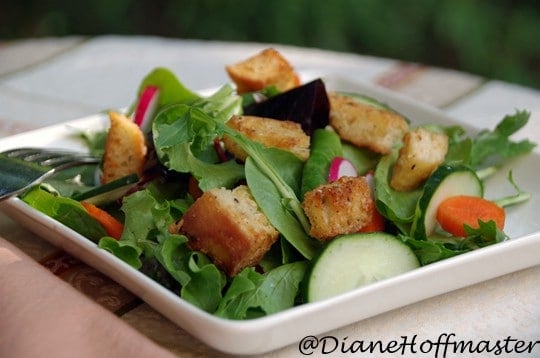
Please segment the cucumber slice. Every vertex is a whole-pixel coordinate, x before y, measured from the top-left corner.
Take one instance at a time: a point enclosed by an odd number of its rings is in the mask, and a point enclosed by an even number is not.
[[[312,302],[322,300],[380,280],[386,279],[416,268],[420,266],[419,262],[412,249],[395,237],[390,234],[379,232],[364,233],[344,235],[334,239],[324,248],[320,255],[316,258],[308,279],[307,288],[307,301]]]
[[[72,197],[72,199],[79,201],[86,201],[98,206],[110,203],[120,198],[127,193],[128,190],[138,183],[139,179],[138,174],[133,174],[118,179],[104,185],[99,186],[79,194]]]
[[[386,104],[376,99],[369,96],[357,93],[353,93],[344,91],[339,91],[338,93],[342,95],[347,96],[352,98],[356,101],[362,104],[380,109],[393,111],[393,109]]]
[[[337,93],[348,97],[363,105],[370,106],[378,109],[387,111],[395,113],[403,117],[406,121],[410,123],[410,120],[406,116],[399,112],[394,109],[386,103],[369,96],[357,93],[350,92],[344,91],[338,91]]]
[[[436,213],[440,203],[449,197],[460,195],[466,195],[483,197],[483,184],[477,175],[471,168],[461,165],[442,165],[436,169],[426,182],[422,193],[417,204],[411,232],[412,237],[420,240],[425,239],[433,233],[437,227]]]

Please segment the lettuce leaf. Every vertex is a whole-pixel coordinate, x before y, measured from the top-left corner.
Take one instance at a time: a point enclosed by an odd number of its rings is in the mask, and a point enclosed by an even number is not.
[[[187,301],[204,310],[211,313],[215,311],[222,298],[222,291],[227,281],[225,275],[202,253],[190,250],[187,245],[187,237],[180,235],[170,235],[160,243],[155,252],[157,259],[163,266],[181,285],[180,296]]]
[[[199,182],[200,188],[204,191],[217,187],[231,187],[240,180],[246,178],[246,167],[251,168],[252,180],[248,179],[248,184],[253,192],[262,193],[257,188],[273,191],[280,207],[286,209],[287,224],[279,227],[293,225],[290,231],[294,231],[294,236],[284,235],[307,259],[313,257],[315,250],[313,240],[308,235],[310,225],[298,199],[299,194],[302,162],[285,154],[277,155],[277,150],[271,150],[249,139],[226,125],[226,120],[238,110],[235,104],[238,97],[228,85],[207,99],[198,101],[190,105],[184,104],[172,105],[163,110],[153,122],[154,144],[160,161],[169,169],[185,173],[191,173]],[[202,159],[202,155],[209,146],[213,146],[214,138],[220,138],[225,134],[249,154],[249,165],[245,167],[233,160],[222,163],[216,163]],[[278,217],[270,215],[275,210],[265,210],[269,220],[275,225],[282,223],[283,216]],[[254,194],[255,200],[264,209],[267,205],[260,195]],[[290,167],[300,169],[291,172]],[[278,206],[271,204],[273,209]]]
[[[141,255],[144,255],[146,259],[154,257],[154,252],[159,242],[168,237],[168,228],[176,219],[179,215],[178,211],[183,205],[174,201],[158,200],[152,192],[152,186],[144,190],[138,191],[124,198],[121,210],[125,213],[124,230],[120,240],[115,240],[109,237],[103,237],[99,242],[99,247],[107,250],[128,263],[136,269],[140,269],[142,265]]]
[[[36,186],[23,195],[21,199],[29,205],[70,228],[94,242],[98,242],[98,240],[106,235],[104,228],[94,219],[88,214],[86,210],[78,201],[61,196],[56,195],[44,189],[40,186]]]
[[[458,126],[450,126],[443,129],[445,133],[449,136],[449,148],[448,153],[445,159],[448,162],[460,162],[471,167],[476,170],[480,170],[489,167],[497,168],[510,158],[516,157],[530,152],[535,148],[536,144],[528,140],[514,141],[510,137],[527,124],[530,117],[530,112],[523,110],[518,110],[514,114],[504,116],[502,120],[492,130],[488,129],[484,129],[474,136],[468,137],[464,129]]]
[[[465,238],[460,238],[443,235],[438,235],[430,237],[425,240],[418,240],[405,235],[397,235],[403,242],[412,248],[422,265],[425,265],[474,250],[507,240],[506,235],[498,229],[494,221],[485,222],[478,220],[478,228],[473,228],[465,224],[465,231],[467,235]]]
[[[199,182],[200,188],[204,191],[217,187],[231,187],[244,177],[244,167],[233,160],[222,163],[216,163],[217,158],[211,159],[202,155],[207,147],[211,147],[211,152],[215,153],[213,146],[214,139],[220,134],[215,121],[209,120],[210,116],[199,108],[181,104],[170,107],[157,116],[153,124],[154,144],[160,161],[169,169],[183,173],[191,173]]]
[[[239,319],[254,318],[262,315],[275,313],[294,306],[295,300],[298,295],[300,283],[303,279],[307,271],[308,265],[308,261],[300,261],[279,266],[264,275],[256,272],[254,268],[246,268],[235,277],[215,313],[218,316],[233,319]]]

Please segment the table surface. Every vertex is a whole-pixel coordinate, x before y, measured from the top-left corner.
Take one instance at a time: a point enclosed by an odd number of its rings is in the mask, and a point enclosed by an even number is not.
[[[252,43],[233,43],[141,37],[102,36],[93,38],[75,37],[35,39],[0,42],[0,138],[100,112],[108,108],[119,108],[130,104],[141,78],[156,66],[168,67],[176,73],[188,88],[197,89],[216,87],[228,81],[224,67],[247,57],[271,45]],[[394,310],[328,333],[341,339],[387,342],[405,336],[436,340],[441,335],[454,333],[458,339],[496,341],[511,336],[519,339],[537,341],[540,336],[540,266],[535,266]],[[352,80],[381,86],[439,109],[453,117],[484,127],[519,109],[527,109],[532,112],[527,136],[540,137],[540,91],[460,72],[381,58],[278,45],[272,45],[285,55],[298,71],[343,75]],[[58,276],[160,344],[181,356],[218,356],[222,354],[196,340],[111,279],[46,242],[0,213],[0,235],[16,245]],[[269,356],[301,356],[295,344],[264,355]]]

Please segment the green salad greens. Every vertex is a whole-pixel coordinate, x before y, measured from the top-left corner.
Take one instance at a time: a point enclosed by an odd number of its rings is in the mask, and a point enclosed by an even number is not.
[[[412,248],[422,264],[428,264],[505,240],[506,236],[492,222],[480,222],[479,228],[467,227],[467,238],[456,238],[439,232],[426,238],[413,236],[411,231],[423,187],[401,193],[391,188],[389,178],[399,151],[397,146],[389,155],[379,155],[343,142],[336,133],[321,125],[311,135],[310,158],[305,162],[287,151],[265,147],[226,125],[230,116],[243,114],[246,107],[256,104],[254,93],[238,95],[232,85],[227,84],[206,98],[185,87],[172,72],[164,68],[157,68],[144,78],[137,92],[137,98],[148,85],[160,88],[159,99],[148,137],[155,163],[146,175],[122,196],[98,205],[124,224],[120,240],[108,236],[98,222],[87,213],[77,198],[96,185],[90,177],[74,186],[72,181],[55,178],[47,184],[36,187],[21,197],[25,202],[80,233],[134,268],[143,272],[202,310],[228,319],[247,319],[272,314],[305,302],[303,287],[313,262],[325,245],[309,236],[310,223],[301,205],[305,193],[326,182],[329,165],[333,158],[342,156],[354,163],[360,175],[373,172],[376,207],[385,219],[387,231]],[[262,212],[279,232],[279,239],[256,266],[246,268],[233,277],[228,277],[203,253],[191,250],[186,236],[171,232],[170,227],[178,221],[194,201],[188,190],[189,178],[195,178],[202,192],[215,188],[232,188],[240,182],[246,184]],[[530,152],[535,144],[526,140],[515,142],[510,137],[527,123],[529,114],[526,110],[507,116],[492,130],[484,130],[471,137],[460,126],[429,125],[430,129],[447,134],[450,140],[445,164],[468,166],[482,179],[496,171],[508,160]],[[248,154],[247,161],[224,160],[216,148],[216,140],[226,135]],[[83,137],[92,152],[102,156],[105,133],[84,133]],[[510,174],[509,181],[516,189],[517,195],[498,199],[505,207],[527,200],[528,195],[517,187]],[[266,98],[281,95],[274,87],[268,87],[258,93]],[[128,115],[135,111],[137,99],[128,111]],[[387,108],[377,101],[369,98],[370,103]]]

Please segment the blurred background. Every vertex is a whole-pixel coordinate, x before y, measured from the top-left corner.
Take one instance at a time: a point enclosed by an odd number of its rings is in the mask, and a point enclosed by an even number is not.
[[[20,0],[16,1],[3,1],[0,5],[0,40],[11,40],[20,38],[79,35],[90,36],[105,34],[140,35],[155,35],[174,38],[266,42],[311,47],[398,59],[454,69],[540,89],[540,2],[532,0],[339,0],[98,0],[79,2],[72,0]]]

